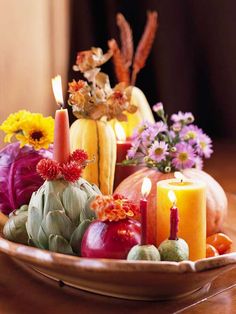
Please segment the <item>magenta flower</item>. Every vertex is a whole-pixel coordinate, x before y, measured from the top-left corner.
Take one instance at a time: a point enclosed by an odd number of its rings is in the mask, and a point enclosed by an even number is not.
[[[189,141],[192,144],[197,143],[198,139],[203,133],[201,129],[194,125],[190,125],[188,126],[184,126],[182,130],[180,132],[180,139],[185,141]]]
[[[198,152],[200,156],[204,156],[205,158],[209,158],[211,155],[213,151],[212,146],[212,141],[209,136],[205,135],[207,134],[202,133],[198,138],[197,143],[197,154]]]
[[[176,152],[174,153],[174,157],[172,161],[173,164],[175,168],[179,170],[193,167],[195,163],[195,158],[196,156],[194,150],[190,144],[183,142],[179,142],[181,143],[176,144]]]
[[[157,162],[159,162],[165,159],[166,155],[168,155],[168,144],[167,144],[163,141],[155,141],[151,147],[149,151],[149,157],[153,160]]]
[[[172,114],[171,119],[172,121],[176,123],[177,122],[182,122],[186,124],[189,124],[193,122],[194,120],[194,115],[193,117],[192,113],[188,112],[184,113],[180,111],[179,110],[178,114]]]

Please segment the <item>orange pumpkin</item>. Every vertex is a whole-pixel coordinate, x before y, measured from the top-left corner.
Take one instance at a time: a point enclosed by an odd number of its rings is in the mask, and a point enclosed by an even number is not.
[[[134,201],[138,202],[141,197],[141,187],[144,177],[146,176],[150,178],[152,182],[152,188],[150,193],[148,197],[148,209],[149,213],[148,222],[148,241],[151,243],[155,243],[156,233],[155,227],[156,215],[156,184],[158,181],[168,179],[174,177],[173,173],[164,174],[154,169],[143,168],[125,179],[117,188],[115,192],[123,195]],[[183,172],[184,176],[190,179],[197,179],[202,181],[206,183],[207,187],[207,234],[208,236],[217,232],[221,230],[222,225],[225,216],[227,212],[227,199],[224,191],[222,187],[210,175],[203,171],[196,169],[185,169]]]

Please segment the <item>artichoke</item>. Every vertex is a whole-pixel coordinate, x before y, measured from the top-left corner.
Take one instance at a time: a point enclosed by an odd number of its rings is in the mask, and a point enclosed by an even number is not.
[[[3,233],[6,239],[10,240],[11,241],[19,243],[26,244],[28,243],[28,236],[26,228],[26,223],[28,215],[28,207],[27,205],[23,205],[18,209],[14,211],[9,215],[9,219],[6,223],[3,229]]]
[[[73,184],[63,180],[45,181],[38,191],[33,193],[29,204],[28,213],[28,218],[26,223],[26,227],[29,238],[29,244],[39,248],[45,249],[56,252],[67,254],[80,254],[80,246],[83,235],[90,222],[96,217],[94,212],[90,208],[90,204],[96,195],[101,193],[98,188],[94,185],[89,184],[86,180],[80,178],[77,182]]]

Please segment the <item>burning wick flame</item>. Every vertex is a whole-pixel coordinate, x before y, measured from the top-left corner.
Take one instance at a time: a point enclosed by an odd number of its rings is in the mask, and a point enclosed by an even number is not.
[[[55,76],[52,80],[52,87],[54,95],[55,98],[58,105],[62,108],[64,107],[64,104],[62,90],[62,82],[61,77],[62,76],[59,75]]]
[[[177,172],[174,173],[174,177],[179,180],[180,180],[181,183],[186,179],[184,175],[182,173],[177,171]]]
[[[175,194],[173,190],[170,190],[168,193],[168,197],[171,202],[173,205],[174,207],[176,204],[177,199]]]
[[[151,190],[152,185],[151,180],[147,177],[146,176],[143,180],[142,186],[141,189],[141,193],[143,197],[143,198],[147,198]]]
[[[116,122],[115,125],[115,130],[116,138],[120,141],[125,141],[126,139],[126,135],[124,130],[122,126],[119,122]]]

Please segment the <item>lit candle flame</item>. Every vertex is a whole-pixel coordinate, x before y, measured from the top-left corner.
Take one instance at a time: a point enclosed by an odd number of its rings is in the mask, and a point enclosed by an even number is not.
[[[177,200],[176,196],[173,190],[170,190],[168,193],[168,197],[172,204],[175,205]]]
[[[64,106],[63,96],[62,91],[62,84],[61,77],[62,76],[59,75],[55,76],[52,80],[52,87],[54,95],[55,98],[57,103],[62,107]]]
[[[181,181],[179,182],[182,182],[186,179],[184,175],[180,172],[176,171],[175,173],[174,171],[174,177],[179,180]]]
[[[147,198],[151,190],[152,184],[151,180],[147,177],[146,176],[143,180],[142,186],[141,189],[141,193],[144,198]]]
[[[116,122],[115,125],[115,130],[116,136],[119,141],[125,141],[126,139],[126,135],[124,130],[122,126],[119,122]]]

